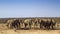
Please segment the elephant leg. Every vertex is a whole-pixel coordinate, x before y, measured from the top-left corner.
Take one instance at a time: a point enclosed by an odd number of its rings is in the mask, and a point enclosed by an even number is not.
[[[35,23],[35,28],[37,28],[37,23]]]
[[[48,31],[50,28],[50,26],[47,26]]]
[[[49,25],[47,29],[48,29],[49,31],[50,27]]]
[[[37,27],[37,22],[36,24],[36,29]]]
[[[29,24],[29,28],[31,29],[31,24]]]
[[[35,22],[34,24],[34,29],[35,27]]]
[[[23,27],[23,22],[22,25]]]
[[[43,29],[43,24],[40,24],[40,28]]]
[[[16,25],[17,29],[20,29],[20,24],[18,24]]]
[[[15,28],[13,29],[17,29],[17,27],[18,25],[14,23],[11,25]]]
[[[41,22],[40,24],[40,28],[43,29],[44,26]]]
[[[13,25],[11,24],[9,24],[9,28],[12,29],[13,29]]]
[[[17,28],[15,27],[17,26],[13,25],[14,28]]]
[[[41,29],[43,29],[43,27],[45,26],[41,25]]]
[[[18,25],[16,23],[15,28],[18,29]]]
[[[18,25],[17,23],[18,26],[17,26],[19,30],[21,28],[19,23]]]
[[[15,28],[13,27],[11,23],[10,28],[11,29]]]
[[[54,29],[53,26],[52,24],[52,29]]]
[[[44,29],[47,29],[47,27],[48,26],[44,25]]]
[[[27,26],[27,24],[25,24],[25,29]]]
[[[7,28],[9,28],[9,24],[6,24]]]
[[[49,30],[50,28],[51,27],[47,25],[46,28],[47,29]]]
[[[42,25],[40,23],[40,28],[42,28]]]

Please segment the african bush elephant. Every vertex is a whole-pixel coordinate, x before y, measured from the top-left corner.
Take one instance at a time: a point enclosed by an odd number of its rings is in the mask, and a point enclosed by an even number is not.
[[[24,19],[19,19],[20,25],[22,29],[24,25]]]
[[[38,24],[38,19],[37,18],[33,20],[34,26],[34,28],[37,28]]]
[[[18,29],[20,27],[20,23],[19,20],[15,20],[11,19],[12,20],[8,20],[7,23],[8,28],[14,28]]]
[[[12,28],[11,23],[13,23],[14,20],[13,19],[9,19],[9,21],[8,19],[6,24],[9,29],[11,29]]]
[[[32,25],[31,19],[26,19],[25,18],[24,23],[26,29],[28,25],[30,29],[31,27],[31,23]]]
[[[56,24],[52,20],[49,22],[48,20],[47,21],[41,20],[41,23],[40,23],[40,28],[43,28],[43,29],[45,28],[45,29],[55,29],[53,27]],[[43,28],[43,27],[45,27]]]
[[[19,20],[15,20],[12,24],[13,27],[19,29],[20,28],[20,24]]]
[[[55,20],[51,19],[50,23],[51,25],[50,24],[52,30],[53,28],[54,30],[54,27],[56,24]]]

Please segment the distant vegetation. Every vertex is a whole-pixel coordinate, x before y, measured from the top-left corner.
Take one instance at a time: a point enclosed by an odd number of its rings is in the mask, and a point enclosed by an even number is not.
[[[9,19],[30,19],[30,18],[0,18],[0,23],[6,23],[7,20]],[[54,19],[57,23],[60,23],[60,18],[51,18]],[[44,17],[40,19],[51,19],[47,17],[47,18],[45,18]],[[38,17],[39,20],[40,18]],[[33,19],[31,18],[31,19]]]

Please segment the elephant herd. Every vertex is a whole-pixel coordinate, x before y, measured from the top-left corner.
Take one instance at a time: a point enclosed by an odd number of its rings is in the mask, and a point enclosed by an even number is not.
[[[30,29],[34,28],[45,29],[49,29],[47,30],[52,29],[53,30],[56,23],[53,19],[48,20],[48,19],[43,20],[45,19],[11,19],[7,20],[7,24],[6,22],[8,28],[13,29],[13,28],[18,29],[22,29],[20,28],[28,29],[26,28]]]

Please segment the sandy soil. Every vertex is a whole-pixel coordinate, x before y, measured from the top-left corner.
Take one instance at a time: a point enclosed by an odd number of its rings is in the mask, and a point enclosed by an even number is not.
[[[60,30],[53,30],[55,31],[51,30],[49,31],[43,30],[16,30],[18,31],[10,30],[2,30],[1,32],[0,30],[0,34],[60,34]]]
[[[18,30],[14,31],[13,29],[6,29],[8,28],[4,25],[0,24],[0,34],[60,34],[60,30]]]

